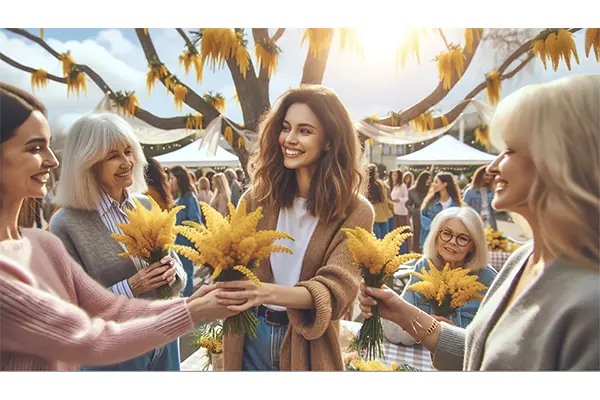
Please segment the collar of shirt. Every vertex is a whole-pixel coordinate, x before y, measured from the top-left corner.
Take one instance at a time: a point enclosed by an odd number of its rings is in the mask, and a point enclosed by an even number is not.
[[[101,189],[101,198],[97,210],[100,216],[103,217],[112,209],[115,208],[120,210],[124,213],[127,209],[135,209],[135,204],[132,198],[126,189],[125,192],[125,198],[121,204],[120,204]]]

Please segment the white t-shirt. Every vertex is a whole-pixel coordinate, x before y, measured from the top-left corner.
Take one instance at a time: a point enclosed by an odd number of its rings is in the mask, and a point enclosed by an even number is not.
[[[450,198],[445,202],[440,201],[441,206],[442,204],[443,209],[446,209],[450,207],[452,203],[452,198]]]
[[[291,208],[282,208],[279,213],[277,226],[277,230],[288,233],[295,238],[295,241],[284,239],[276,241],[276,244],[285,245],[293,251],[293,255],[286,253],[273,253],[269,256],[275,284],[286,286],[294,286],[299,282],[304,256],[309,242],[318,223],[318,218],[310,214],[305,206],[306,200],[302,198],[296,198]],[[285,307],[264,304],[266,307],[276,310],[285,310]]]

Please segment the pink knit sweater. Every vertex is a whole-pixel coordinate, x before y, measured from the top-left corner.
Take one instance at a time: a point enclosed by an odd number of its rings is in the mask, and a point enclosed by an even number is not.
[[[79,365],[107,365],[125,361],[182,336],[193,328],[193,323],[184,299],[164,301],[148,301],[128,298],[114,295],[88,276],[82,268],[71,259],[59,239],[46,231],[34,229],[23,229],[23,238],[19,240],[7,240],[0,242],[0,370],[76,370]]]

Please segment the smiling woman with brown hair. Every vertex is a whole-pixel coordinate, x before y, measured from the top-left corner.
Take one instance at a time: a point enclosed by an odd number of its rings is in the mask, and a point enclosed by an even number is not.
[[[373,209],[361,194],[363,178],[358,137],[349,114],[336,94],[324,86],[303,86],[285,92],[265,116],[260,127],[259,141],[250,162],[252,187],[245,195],[248,211],[263,205],[264,218],[259,222],[259,229],[276,229],[290,234],[297,240],[280,242],[293,250],[294,254],[273,254],[255,270],[262,283],[259,287],[248,281],[218,283],[217,287],[240,290],[219,293],[224,302],[244,300],[253,305],[259,320],[258,338],[251,340],[247,337],[227,336],[224,342],[225,369],[233,370],[343,370],[343,364],[338,340],[339,321],[351,307],[356,296],[360,278],[357,269],[351,267],[352,260],[342,228],[354,228],[359,226],[371,232],[373,221]]]

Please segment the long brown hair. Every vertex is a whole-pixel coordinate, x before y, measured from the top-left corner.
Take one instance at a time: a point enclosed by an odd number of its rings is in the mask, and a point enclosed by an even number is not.
[[[486,165],[485,165],[480,167],[474,172],[472,177],[471,186],[475,188],[480,188],[486,186],[490,189],[492,188],[493,182],[494,181],[491,182],[487,185],[485,185],[483,181],[486,170],[488,166]]]
[[[405,183],[404,181],[408,178],[409,178],[409,183],[406,183],[407,189],[413,186],[415,180],[414,177],[413,173],[409,171],[407,171],[403,173],[401,181],[403,182],[401,183]]]
[[[395,169],[388,172],[388,176],[387,183],[391,190],[396,186],[400,186],[403,182],[403,173],[399,169]],[[396,180],[396,183],[394,185],[393,178],[393,173],[397,173],[398,176]]]
[[[428,171],[422,171],[422,172],[418,174],[417,178],[413,186],[411,187],[415,187],[420,199],[424,199],[428,192],[428,186],[426,185],[426,181],[431,177],[431,173]]]
[[[367,198],[370,202],[374,204],[379,203],[384,201],[386,193],[384,182],[377,178],[378,170],[376,164],[369,164],[367,167],[368,178],[367,187]]]
[[[442,171],[435,176],[441,181],[447,184],[446,189],[449,195],[460,208],[463,205],[461,197],[461,193],[453,174]],[[440,192],[435,193],[431,190],[427,195],[423,201],[421,210],[425,210],[431,204],[439,202],[440,198]]]
[[[170,209],[174,206],[174,200],[168,184],[168,176],[158,161],[153,158],[147,158],[148,164],[146,172],[146,179],[148,186],[155,189],[159,194],[164,204]]]
[[[174,176],[177,181],[178,187],[179,187],[180,197],[182,197],[188,193],[194,193],[192,185],[190,176],[190,172],[185,167],[181,166],[175,166],[170,169],[170,173]]]
[[[259,129],[259,140],[253,151],[249,164],[253,194],[261,204],[275,204],[283,208],[292,206],[294,200],[298,195],[298,188],[295,171],[284,167],[283,154],[280,149],[279,138],[287,111],[290,106],[297,103],[306,104],[316,116],[323,127],[330,149],[316,163],[313,182],[309,189],[307,200],[307,208],[310,213],[325,222],[346,218],[350,213],[355,200],[362,191],[364,172],[360,162],[360,145],[356,129],[348,112],[335,92],[321,85],[303,85],[298,88],[289,89],[280,96],[272,109],[264,114]]]

